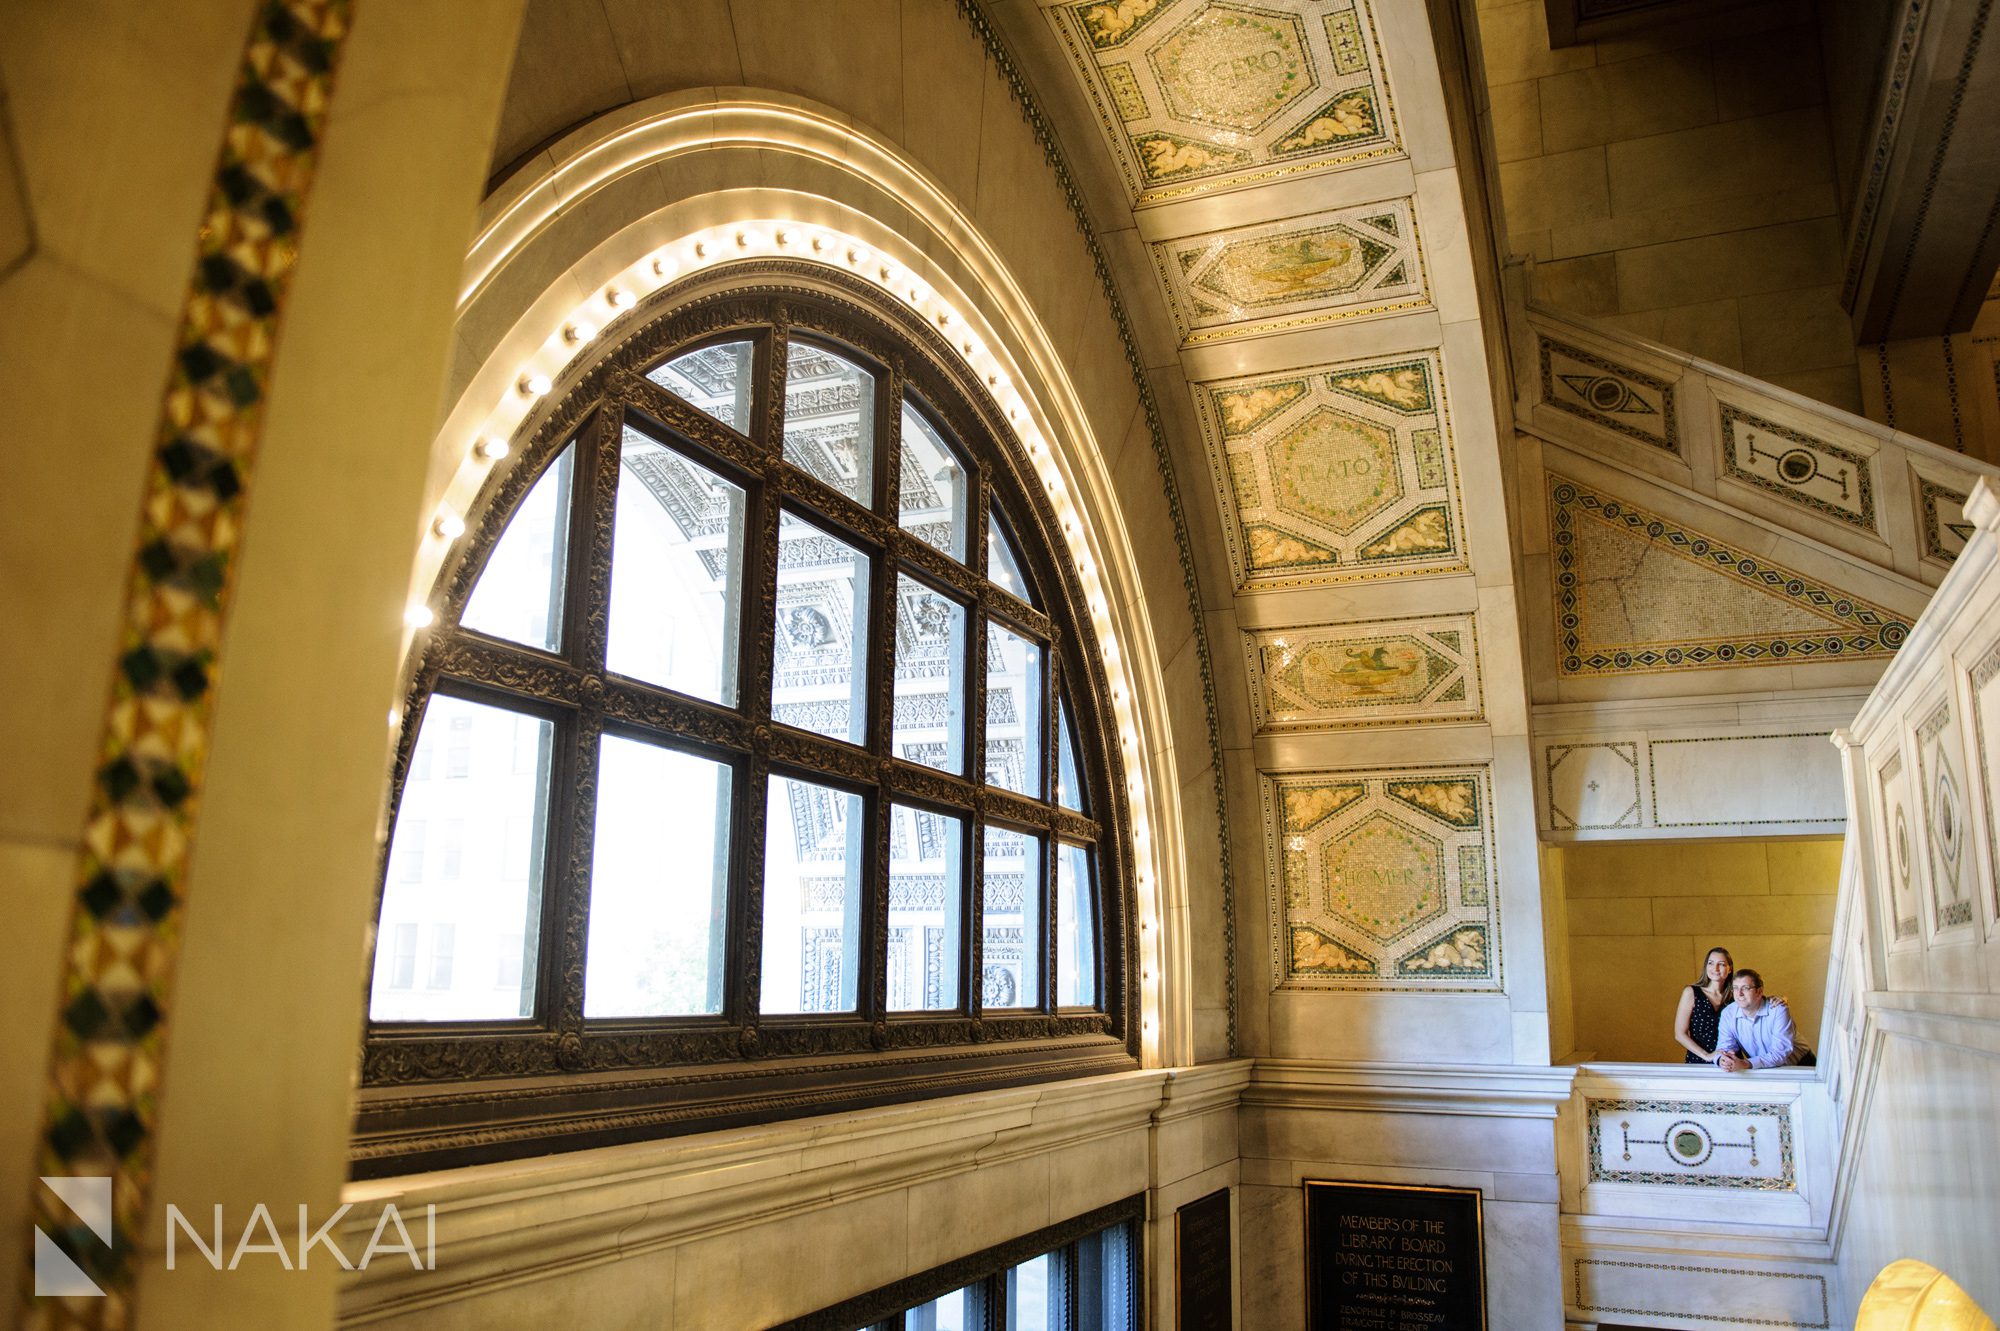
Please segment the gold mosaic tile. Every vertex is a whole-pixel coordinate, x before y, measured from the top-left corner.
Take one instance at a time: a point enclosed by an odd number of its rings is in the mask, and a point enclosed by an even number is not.
[[[1271,952],[1274,983],[1290,988],[1431,989],[1494,991],[1501,987],[1498,890],[1492,834],[1490,770],[1483,766],[1267,775],[1262,780],[1264,830],[1272,873]]]
[[[1232,336],[1273,332],[1426,307],[1430,299],[1410,198],[1317,213],[1310,222],[1291,221],[1198,235],[1151,245],[1154,265],[1167,292],[1177,331],[1187,346]]]
[[[1046,9],[1085,88],[1136,206],[1400,155],[1397,126],[1386,83],[1370,4],[1365,0],[1274,0],[1254,6],[1198,0],[1076,0]]]
[[[37,1298],[25,1284],[22,1328],[122,1328],[130,1323],[141,1223],[147,1215],[187,870],[207,754],[216,672],[251,473],[264,422],[265,393],[335,69],[349,25],[350,0],[283,0],[260,7],[246,47],[226,124],[151,460],[118,660],[86,827],[36,1169],[38,1176],[112,1180],[109,1242],[50,1189],[37,1185],[31,1207],[37,1228],[97,1295]]]
[[[1238,586],[1257,588],[1461,570],[1466,567],[1456,465],[1439,359],[1433,351],[1398,357],[1319,366],[1283,374],[1211,382],[1195,386],[1195,396],[1225,525],[1225,536]]]
[[[1244,634],[1255,725],[1261,731],[1332,725],[1365,725],[1476,720],[1483,714],[1473,616],[1459,616],[1264,630]]]

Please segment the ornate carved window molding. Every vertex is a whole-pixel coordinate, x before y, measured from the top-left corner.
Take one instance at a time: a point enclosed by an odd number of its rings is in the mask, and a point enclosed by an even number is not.
[[[419,636],[395,769],[354,1158],[360,1176],[497,1159],[1137,1066],[1130,937],[1133,874],[1103,664],[1052,512],[1005,421],[936,332],[837,271],[769,259],[668,289],[619,320],[523,425],[438,580],[436,625]],[[656,983],[643,962],[621,988],[591,982],[589,954],[631,956],[651,901],[709,900],[698,938],[660,942],[674,978]],[[622,834],[599,817],[649,799],[673,848],[621,849],[627,882],[591,933],[594,854]],[[620,513],[646,504],[683,569],[702,560],[697,591],[618,546]],[[479,611],[482,577],[548,586],[549,615],[528,628]],[[707,655],[626,628],[678,594],[682,628],[707,629]],[[555,515],[541,565],[502,554],[517,514]],[[506,767],[505,786],[444,788],[484,762]],[[511,764],[476,737],[497,717],[514,727]],[[640,788],[611,750],[655,774]]]

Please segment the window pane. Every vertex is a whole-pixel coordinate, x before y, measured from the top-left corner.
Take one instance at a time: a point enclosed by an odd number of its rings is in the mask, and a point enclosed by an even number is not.
[[[903,529],[962,562],[966,557],[965,470],[944,438],[906,400],[902,410],[902,454],[899,475],[899,522]]]
[[[1021,563],[1010,539],[996,517],[989,515],[988,528],[988,579],[1003,590],[1030,604],[1034,603]]]
[[[649,373],[648,378],[700,410],[741,433],[747,434],[751,403],[753,343],[743,340],[705,347],[668,360]]]
[[[1040,1007],[1040,959],[1042,955],[1040,841],[1025,834],[989,827],[983,833],[984,909],[982,927],[982,1004],[989,1008]]]
[[[1038,798],[1042,795],[1043,775],[1041,769],[1042,715],[1041,648],[993,621],[988,621],[985,774],[987,783]]]
[[[874,376],[844,358],[820,347],[795,343],[788,349],[785,400],[784,457],[790,462],[859,503],[869,506],[873,499],[874,423]]]
[[[858,795],[775,774],[770,779],[767,815],[760,1009],[765,1014],[854,1011],[856,1007],[862,857],[866,840],[862,798]]]
[[[960,1289],[927,1304],[908,1310],[904,1324],[905,1331],[967,1331],[968,1319],[967,1311],[968,1291]]]
[[[449,1021],[511,1019],[532,1015],[546,831],[552,722],[438,693],[425,708],[415,748],[421,753],[449,736],[453,750],[463,755],[463,771],[454,777],[444,763],[420,777],[414,760],[405,781],[389,855],[391,870],[383,895],[370,1006],[371,1019],[382,1021]],[[516,744],[525,740],[533,745],[537,759],[522,770],[513,757]],[[487,982],[495,974],[515,974],[518,983],[505,989]],[[523,863],[526,873],[509,873]]]
[[[773,717],[780,722],[860,745],[866,738],[866,666],[869,558],[843,541],[786,512],[780,522]]]
[[[1053,1254],[1044,1254],[1019,1265],[1008,1273],[1008,1331],[1054,1331],[1055,1324],[1050,1315],[1050,1289]]]
[[[567,446],[530,489],[488,558],[461,618],[462,627],[551,652],[558,648],[561,636],[561,609],[565,586],[571,487],[575,445]]]
[[[897,755],[955,774],[964,774],[964,669],[967,610],[962,604],[905,575],[899,575],[892,746]]]
[[[889,891],[888,1008],[893,1011],[957,1009],[963,881],[963,820],[953,816],[897,805],[892,806]]]
[[[737,654],[745,512],[745,490],[630,427],[624,433],[616,503],[607,662],[610,670],[710,701],[733,705],[737,698]]]
[[[1057,798],[1062,807],[1081,812],[1084,808],[1083,787],[1076,763],[1074,736],[1066,699],[1059,704],[1059,758],[1057,776]]]
[[[1058,1006],[1090,1006],[1095,1004],[1095,914],[1089,849],[1080,846],[1061,845],[1057,855],[1057,947],[1056,1002]]]
[[[721,1010],[732,772],[723,763],[608,734],[601,739],[589,911],[584,1016],[592,1018],[713,1014]]]

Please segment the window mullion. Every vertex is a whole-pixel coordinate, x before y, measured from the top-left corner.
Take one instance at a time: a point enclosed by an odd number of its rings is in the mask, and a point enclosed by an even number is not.
[[[621,399],[611,398],[604,401],[591,428],[578,436],[580,444],[588,435],[594,444],[589,453],[580,456],[576,476],[575,515],[572,550],[573,567],[581,567],[585,575],[569,601],[571,657],[589,679],[602,679],[607,651],[613,529],[620,463],[620,442],[625,410]]]
[[[568,1071],[572,1060],[580,1066],[580,1050],[573,1042],[582,1036],[589,892],[595,837],[595,802],[581,794],[568,800],[563,830],[564,857],[553,862],[557,889],[548,917],[553,926],[548,936],[555,945],[544,949],[544,976],[552,991],[551,1024],[558,1037],[557,1056]],[[572,715],[567,780],[558,790],[595,793],[602,728],[602,710],[585,706]],[[566,1061],[564,1049],[577,1049],[577,1055]]]

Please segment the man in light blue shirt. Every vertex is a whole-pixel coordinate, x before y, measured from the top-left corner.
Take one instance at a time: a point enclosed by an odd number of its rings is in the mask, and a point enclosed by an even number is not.
[[[1760,975],[1754,969],[1737,969],[1732,980],[1733,1003],[1721,1013],[1716,1065],[1729,1072],[1789,1066],[1799,1061],[1794,1022],[1784,999],[1765,999]]]

